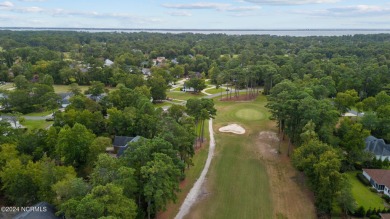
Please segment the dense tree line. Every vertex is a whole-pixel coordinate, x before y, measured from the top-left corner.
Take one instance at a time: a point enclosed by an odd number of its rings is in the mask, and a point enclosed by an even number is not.
[[[376,136],[389,140],[390,96],[390,35],[385,34],[332,37],[299,37],[259,35],[230,36],[223,34],[213,34],[103,33],[69,32],[63,31],[0,31],[0,80],[15,82],[15,91],[8,91],[1,104],[8,112],[23,113],[55,109],[58,105],[58,97],[53,91],[52,84],[70,84],[73,95],[66,110],[55,114],[54,126],[48,130],[39,130],[27,132],[12,129],[5,123],[0,123],[0,152],[2,193],[10,203],[31,204],[38,200],[45,200],[56,204],[61,212],[71,218],[96,218],[106,216],[124,217],[128,218],[152,216],[165,207],[166,203],[173,200],[185,167],[191,164],[196,138],[203,140],[204,121],[216,115],[212,100],[188,100],[186,107],[176,106],[165,112],[155,108],[151,102],[165,99],[168,86],[184,76],[189,77],[188,85],[199,91],[205,87],[204,78],[209,78],[217,87],[222,86],[226,91],[226,98],[239,95],[239,90],[246,89],[246,96],[257,95],[260,86],[269,98],[268,106],[279,127],[280,138],[287,138],[289,142],[288,155],[292,155],[293,163],[308,176],[309,183],[315,192],[318,213],[330,214],[335,200],[347,211],[354,211],[349,189],[342,172],[373,163],[370,156],[362,152],[364,139],[370,132]],[[130,146],[132,153],[126,153],[119,160],[101,154],[113,135],[143,136],[140,144]],[[92,85],[87,92],[93,96],[109,93],[98,102],[81,95],[77,85]],[[340,119],[341,115],[351,109],[365,113],[361,119]],[[153,60],[162,55],[168,59],[163,65],[154,65]],[[151,76],[145,77],[142,73],[143,68],[150,68]],[[107,92],[105,86],[117,87],[115,91]],[[115,63],[109,67],[105,65],[106,58]],[[115,204],[117,211],[111,212],[110,204]],[[299,147],[293,154],[292,145]]]

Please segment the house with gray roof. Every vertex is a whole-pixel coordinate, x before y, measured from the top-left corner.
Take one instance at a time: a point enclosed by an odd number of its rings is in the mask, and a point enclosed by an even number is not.
[[[389,161],[390,159],[390,144],[386,144],[384,140],[383,139],[379,139],[373,136],[370,136],[365,139],[366,144],[365,151],[370,152],[379,160],[379,159],[383,161],[384,160],[387,158]]]
[[[116,157],[120,157],[128,147],[128,144],[131,143],[139,141],[139,139],[142,137],[140,136],[133,137],[123,136],[115,136],[113,144],[114,150],[116,153]]]

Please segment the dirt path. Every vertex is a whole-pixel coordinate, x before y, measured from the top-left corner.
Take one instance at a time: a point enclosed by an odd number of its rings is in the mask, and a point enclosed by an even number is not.
[[[272,197],[274,209],[274,218],[286,218],[290,219],[297,218],[308,218],[306,219],[316,218],[314,206],[310,196],[310,192],[304,184],[305,181],[303,175],[293,168],[288,157],[284,154],[280,155],[276,149],[279,142],[277,134],[271,131],[263,131],[259,133],[257,144],[259,155],[266,165],[272,189]]]
[[[212,119],[210,119],[209,122],[209,130],[210,136],[209,147],[209,151],[205,166],[204,167],[201,174],[188,194],[175,218],[176,219],[181,219],[187,214],[194,203],[196,202],[199,195],[201,191],[202,184],[204,183],[206,175],[210,166],[211,162],[212,159],[214,155],[215,143],[213,130],[212,123]]]

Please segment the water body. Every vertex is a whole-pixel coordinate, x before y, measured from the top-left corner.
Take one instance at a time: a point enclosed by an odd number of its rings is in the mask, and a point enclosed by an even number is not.
[[[129,29],[125,28],[121,29],[115,28],[37,28],[15,27],[0,27],[0,30],[25,31],[66,31],[89,32],[95,33],[102,32],[111,32],[128,33],[139,32],[162,33],[167,33],[178,34],[183,33],[206,34],[216,34],[239,35],[264,35],[287,36],[295,36],[299,37],[312,36],[344,36],[360,34],[378,34],[385,33],[390,34],[390,29]]]

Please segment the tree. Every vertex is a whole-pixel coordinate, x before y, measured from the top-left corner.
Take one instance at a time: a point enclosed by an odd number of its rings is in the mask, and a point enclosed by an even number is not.
[[[365,156],[363,156],[364,152],[365,144],[364,140],[368,137],[370,133],[368,130],[364,129],[362,123],[353,123],[350,119],[345,119],[341,124],[339,129],[340,143],[340,147],[347,153],[346,157],[348,162],[350,166],[349,168],[353,168],[353,165],[358,162],[362,162]]]
[[[81,90],[78,84],[77,83],[73,83],[69,85],[69,91],[75,95],[77,95],[81,94]]]
[[[197,77],[197,76],[194,75],[185,83],[187,88],[193,88],[195,93],[198,93],[207,87],[206,83],[205,85],[205,80]]]
[[[0,176],[2,183],[2,189],[7,198],[13,203],[17,206],[24,206],[34,204],[38,199],[38,186],[33,180],[33,178],[29,172],[21,162],[19,159],[15,159],[8,161],[0,174]]]
[[[344,92],[340,92],[336,95],[335,102],[336,106],[341,113],[343,113],[347,112],[350,108],[350,107],[355,106],[356,101],[359,99],[358,94],[355,90],[348,90]]]
[[[54,204],[59,205],[71,199],[80,200],[91,191],[91,186],[81,178],[69,177],[68,177],[64,179],[59,181],[53,185],[52,186],[52,190],[55,194]]]
[[[105,87],[103,83],[99,81],[94,81],[90,82],[91,84],[91,86],[84,92],[87,94],[91,94],[93,96],[97,96],[105,92]]]
[[[162,100],[166,99],[166,95],[167,83],[163,77],[158,75],[156,76],[154,76],[148,79],[148,85],[151,89],[151,94],[154,102],[155,101]]]
[[[89,146],[89,151],[87,159],[87,163],[91,166],[95,163],[98,158],[99,155],[103,153],[105,153],[107,147],[111,147],[112,146],[111,139],[107,137],[96,137]]]
[[[30,88],[30,84],[29,82],[24,75],[19,75],[15,77],[14,81],[15,85],[18,90],[26,90]]]
[[[71,128],[68,126],[63,127],[58,134],[58,141],[56,147],[56,154],[60,157],[62,162],[66,165],[72,165],[77,168],[83,167],[86,164],[88,156],[90,152],[89,149],[91,144],[95,137],[95,135],[88,130],[82,125],[77,123]]]
[[[125,197],[123,194],[122,188],[113,184],[108,184],[104,186],[100,185],[93,188],[92,191],[80,200],[74,199],[70,199],[59,206],[60,213],[64,213],[67,218],[71,218],[82,219],[107,217],[110,216],[118,218],[127,218],[132,219],[136,217],[137,211],[137,207],[134,201]]]
[[[337,193],[341,190],[342,177],[340,172],[341,164],[341,159],[339,156],[340,153],[328,145],[315,138],[305,143],[297,149],[294,152],[292,159],[294,166],[299,170],[304,172],[307,177],[316,197],[316,205],[320,213],[330,214],[332,208],[333,200],[337,197]]]
[[[143,193],[144,193],[147,204],[148,219],[150,219],[152,214],[154,214],[161,210],[165,210],[165,206],[167,205],[168,201],[176,201],[176,194],[179,190],[178,184],[178,180],[180,175],[180,171],[173,163],[171,158],[165,154],[159,153],[154,153],[152,161],[147,162],[147,164],[141,168],[142,177],[145,183],[143,189]]]
[[[54,84],[54,80],[52,76],[47,74],[46,74],[41,78],[40,79],[40,83],[47,85],[52,87]]]
[[[340,205],[344,211],[347,216],[349,212],[352,214],[354,214],[357,208],[357,204],[355,200],[352,195],[351,186],[351,185],[348,179],[347,179],[344,174],[342,180],[341,185],[341,189],[338,195],[338,199],[337,200]]]
[[[187,110],[187,113],[195,118],[195,129],[197,129],[200,122],[202,124],[199,126],[200,130],[198,135],[201,140],[202,138],[202,142],[203,142],[204,122],[207,119],[214,118],[214,115],[215,117],[217,111],[214,107],[214,103],[212,99],[208,99],[204,98],[200,99],[194,98],[190,98],[192,99],[187,100],[186,106]]]

